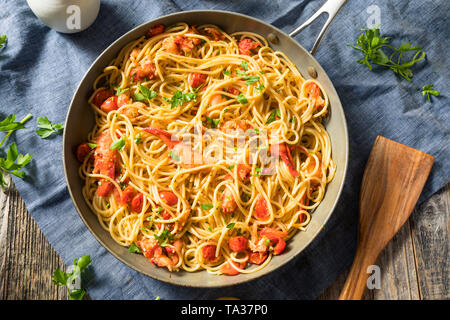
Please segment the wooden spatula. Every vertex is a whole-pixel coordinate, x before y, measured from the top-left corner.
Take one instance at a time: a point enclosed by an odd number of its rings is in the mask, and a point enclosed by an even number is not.
[[[435,158],[430,155],[388,139],[382,136],[378,136],[371,151],[363,177],[360,195],[359,210],[359,226],[357,251],[350,272],[339,297],[340,300],[353,299],[351,300],[361,299],[365,289],[368,276],[367,271],[368,266],[375,264],[377,257],[409,217],[417,201],[430,172]]]

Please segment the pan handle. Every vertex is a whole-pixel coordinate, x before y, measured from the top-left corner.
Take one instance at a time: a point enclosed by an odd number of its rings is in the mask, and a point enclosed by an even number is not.
[[[346,2],[348,0],[328,0],[319,10],[304,23],[289,34],[290,37],[294,37],[296,35],[308,26],[315,20],[323,13],[328,13],[328,18],[322,29],[319,34],[319,35],[313,46],[312,50],[310,51],[312,55],[315,55],[318,47],[324,35],[330,24],[336,15]]]

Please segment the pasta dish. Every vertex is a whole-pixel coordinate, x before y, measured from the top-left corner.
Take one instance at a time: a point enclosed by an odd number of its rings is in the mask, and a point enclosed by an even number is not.
[[[154,265],[173,271],[184,270],[190,272],[201,270],[214,274],[234,275],[255,272],[265,267],[274,256],[282,254],[293,235],[306,230],[314,210],[323,199],[327,184],[332,180],[335,172],[330,140],[322,121],[328,112],[329,104],[327,95],[320,83],[313,79],[305,79],[285,54],[270,48],[266,39],[255,33],[239,32],[228,34],[214,25],[191,26],[185,23],[178,23],[169,27],[155,25],[139,38],[126,45],[95,80],[89,103],[95,112],[96,124],[85,141],[76,148],[76,156],[81,163],[79,173],[84,182],[83,196],[103,227],[119,245],[127,247],[131,254],[142,254]]]

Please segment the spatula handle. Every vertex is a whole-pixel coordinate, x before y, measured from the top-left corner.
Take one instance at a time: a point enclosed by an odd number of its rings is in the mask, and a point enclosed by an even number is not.
[[[360,300],[364,293],[366,287],[368,276],[367,270],[369,266],[374,264],[376,262],[377,256],[372,254],[366,247],[359,245],[356,252],[355,258],[351,267],[349,274],[342,290],[339,297],[339,300]]]

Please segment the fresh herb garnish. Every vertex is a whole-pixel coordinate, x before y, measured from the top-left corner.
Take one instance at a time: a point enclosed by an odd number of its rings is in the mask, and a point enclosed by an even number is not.
[[[172,235],[168,229],[164,229],[160,236],[159,236],[155,234],[154,236],[160,246],[163,247],[168,245],[168,241],[172,241],[174,238],[173,233]]]
[[[248,101],[246,97],[241,93],[237,96],[237,101],[242,104],[244,105],[248,103]]]
[[[431,84],[424,86],[422,89],[422,95],[423,97],[427,96],[428,100],[431,101],[431,95],[436,96],[436,97],[440,95],[440,92],[432,89],[435,86],[432,84]]]
[[[0,49],[4,47],[6,47],[7,41],[7,36],[5,35],[1,35],[0,38]]]
[[[180,161],[180,159],[178,155],[171,151],[169,151],[169,154],[173,161],[178,162]]]
[[[139,89],[140,92],[136,93],[134,93],[134,98],[138,101],[148,100],[149,101],[157,96],[158,94],[157,92],[142,85],[138,85]]]
[[[140,133],[138,134],[137,134],[134,140],[135,144],[140,144],[142,143],[141,136],[142,138],[142,134]]]
[[[156,213],[160,214],[161,212],[162,214],[163,208],[162,206],[158,206],[157,209]]]
[[[117,89],[116,96],[118,96],[123,93],[129,90],[129,88],[121,89],[119,86],[118,88],[117,86],[116,91]]]
[[[213,208],[214,207],[213,204],[201,204],[201,208],[204,210],[209,210]]]
[[[64,124],[52,124],[47,117],[38,117],[37,121],[38,123],[38,128],[39,128],[36,132],[40,137],[44,139],[47,138],[53,134],[60,134],[64,128]]]
[[[235,224],[236,223],[231,223],[227,225],[226,228],[229,228],[227,229],[232,230],[234,228]]]
[[[230,76],[231,74],[229,70],[225,70],[224,73],[226,76]]]
[[[31,161],[33,155],[28,154],[24,155],[18,153],[17,144],[14,142],[9,146],[6,158],[0,158],[0,185],[2,188],[6,188],[7,184],[3,176],[3,171],[14,175],[20,178],[24,178],[26,174],[22,171],[19,171]]]
[[[134,253],[141,253],[141,251],[139,247],[134,243],[132,243],[128,249],[129,252]]]
[[[248,68],[248,63],[245,61],[243,61],[240,65],[246,72]]]
[[[359,63],[366,65],[372,71],[372,67],[371,63],[389,68],[409,81],[410,81],[413,76],[413,72],[410,68],[416,63],[424,59],[426,55],[419,46],[411,46],[411,43],[407,42],[402,44],[399,48],[389,45],[390,39],[389,37],[381,37],[379,27],[376,27],[372,29],[360,29],[364,32],[357,38],[356,46],[348,45],[356,50],[360,51],[364,54],[364,58],[356,61]],[[416,52],[411,60],[405,60],[403,55],[408,52]],[[393,52],[388,56],[383,49],[388,49]]]
[[[257,90],[261,92],[265,87],[264,85],[260,84],[259,86],[255,88]]]
[[[24,123],[31,115],[26,116],[28,117],[25,121],[23,120],[20,122],[15,122],[15,115],[13,114],[11,114],[4,119],[5,120],[0,121],[0,131],[5,132],[13,131],[21,129],[25,129]]]
[[[119,151],[123,150],[126,143],[126,141],[125,137],[120,138],[122,139],[117,140],[113,143],[111,145],[110,149],[113,150],[119,150]]]
[[[207,116],[206,115],[207,124],[212,128],[217,128],[218,123],[220,122],[220,118],[213,119]]]
[[[266,124],[269,124],[277,120],[277,117],[280,117],[281,119],[281,113],[280,109],[276,108],[278,109],[274,109],[271,113],[267,121],[266,120]]]
[[[74,289],[72,288],[75,284],[78,278],[80,278],[82,273],[92,262],[92,261],[89,255],[86,255],[78,259],[76,257],[73,262],[72,272],[66,273],[59,269],[55,270],[52,277],[53,283],[59,286],[66,286],[69,296],[69,300],[82,300],[85,294],[85,290],[81,289],[82,288]]]
[[[92,149],[93,149],[97,148],[98,145],[93,143],[88,143],[88,146]]]
[[[195,100],[197,96],[197,91],[193,91],[186,93],[181,92],[183,91],[177,90],[171,99],[164,97],[165,100],[170,103],[171,109],[173,109],[179,106],[180,106],[185,102],[187,102]]]

